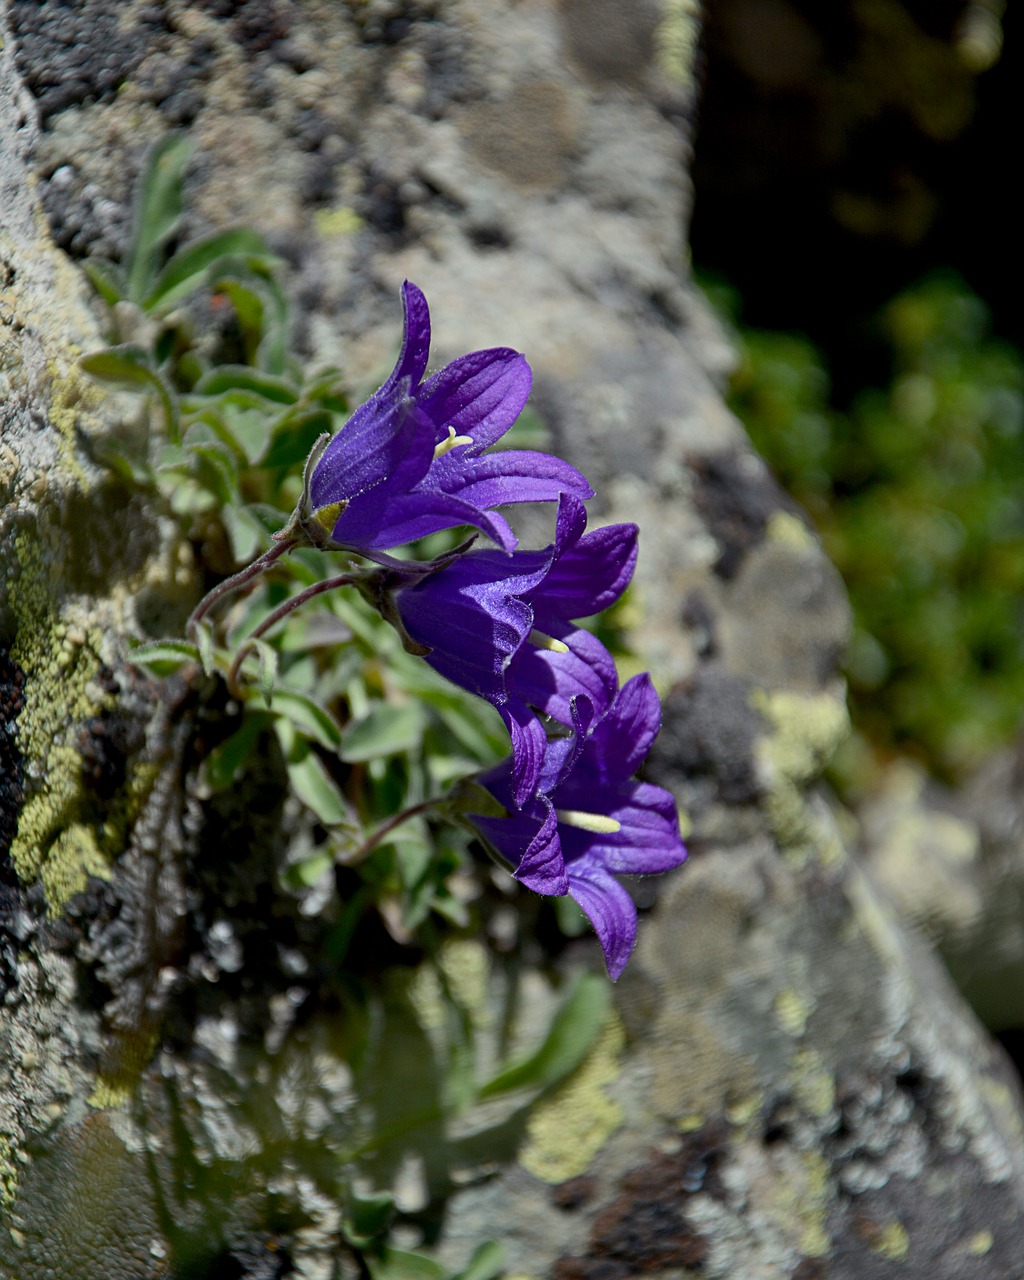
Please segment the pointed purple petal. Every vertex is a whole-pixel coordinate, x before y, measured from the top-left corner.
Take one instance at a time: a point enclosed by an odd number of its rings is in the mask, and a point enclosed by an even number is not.
[[[584,769],[607,782],[622,782],[632,776],[645,758],[659,729],[661,716],[660,700],[648,673],[632,677],[620,690],[613,704],[593,729],[585,748]]]
[[[615,696],[618,680],[614,661],[603,644],[589,632],[558,623],[545,633],[569,646],[568,654],[540,648],[531,643],[524,644],[512,659],[506,674],[506,685],[510,695],[567,725],[572,724],[570,704],[572,697],[584,693],[599,713],[606,711]]]
[[[423,484],[455,495],[482,508],[525,502],[555,501],[565,492],[585,499],[593,496],[593,490],[579,471],[559,458],[535,451],[501,451],[478,458],[462,458],[457,449],[434,462]]]
[[[453,426],[457,434],[472,436],[473,446],[464,446],[477,452],[503,436],[519,415],[530,393],[533,375],[523,355],[509,348],[494,348],[470,353],[455,360],[425,382],[417,395],[417,401],[437,426],[436,440],[441,442],[448,434],[448,426]]]
[[[502,717],[509,731],[512,745],[513,763],[512,781],[513,785],[513,798],[516,806],[522,807],[535,793],[543,764],[547,740],[543,726],[526,705],[518,702],[510,702],[500,708]]]
[[[650,784],[632,782],[620,794],[611,798],[602,792],[561,788],[553,800],[559,808],[581,809],[616,819],[620,824],[619,832],[604,834],[587,832],[563,823],[560,827],[563,854],[571,869],[582,872],[594,867],[621,874],[651,874],[663,872],[679,866],[686,859],[686,851],[681,839],[675,802],[669,792]]]
[[[419,489],[409,493],[397,494],[380,503],[373,500],[375,495],[367,495],[368,501],[355,499],[341,516],[335,529],[335,539],[355,548],[384,549],[397,546],[438,531],[465,524],[478,528],[509,552],[515,548],[517,540],[503,517],[496,513],[483,511],[459,498],[430,490]]]
[[[570,885],[558,838],[558,825],[553,811],[548,804],[543,823],[524,853],[514,874],[516,879],[535,892],[548,896],[561,896],[569,892]]]
[[[569,891],[591,921],[603,949],[609,974],[613,981],[619,978],[635,946],[637,923],[636,908],[627,891],[612,877],[597,870],[579,874],[569,869]]]
[[[403,487],[413,485],[427,470],[432,459],[433,445],[424,429],[425,421],[417,414],[415,403],[406,393],[408,387],[403,383],[386,394],[378,393],[359,408],[331,440],[314,468],[309,488],[313,509],[352,498],[385,482],[391,483],[396,473],[401,471]]]
[[[424,293],[414,284],[406,280],[402,287],[403,312],[404,316],[403,343],[395,368],[382,389],[389,388],[403,378],[408,378],[414,395],[419,387],[428,364],[431,332],[428,305]]]
[[[532,625],[532,612],[524,602],[504,592],[500,583],[491,585],[489,590],[460,585],[458,575],[442,570],[418,587],[398,593],[396,603],[407,631],[414,640],[431,648],[426,658],[428,664],[451,682],[500,707],[507,699],[504,673],[510,659],[525,641]],[[451,576],[451,587],[445,580]]]
[[[555,617],[567,619],[583,618],[602,611],[617,600],[631,580],[637,557],[637,526],[630,524],[619,524],[592,531],[577,541],[559,556],[538,592],[530,598],[540,619]]]

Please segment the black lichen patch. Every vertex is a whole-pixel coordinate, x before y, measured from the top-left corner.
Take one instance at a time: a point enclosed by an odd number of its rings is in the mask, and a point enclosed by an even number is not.
[[[151,35],[143,11],[135,21],[124,22],[124,0],[12,0],[8,13],[15,38],[17,67],[38,104],[43,123],[71,106],[110,99],[143,58]]]
[[[681,777],[710,784],[714,800],[733,805],[757,803],[761,793],[754,762],[754,744],[769,727],[750,704],[750,684],[711,664],[698,669],[692,678],[672,690],[664,701],[662,728],[645,766],[646,775],[654,781]]]
[[[709,531],[722,548],[714,568],[719,577],[730,579],[736,575],[746,554],[762,538],[769,518],[782,509],[804,518],[798,507],[785,494],[761,460],[753,453],[728,450],[704,456],[692,456],[687,460],[695,478],[694,502]]]
[[[0,884],[16,882],[9,860],[10,846],[16,832],[18,820],[24,798],[24,780],[23,763],[17,736],[17,719],[24,705],[24,673],[4,649],[0,648]]]
[[[628,1280],[646,1273],[660,1274],[668,1268],[687,1267],[699,1272],[709,1252],[708,1242],[684,1215],[687,1198],[699,1192],[718,1198],[725,1196],[719,1173],[725,1154],[724,1129],[713,1123],[686,1137],[677,1153],[652,1152],[649,1162],[627,1173],[620,1184],[619,1194],[595,1216],[586,1254],[557,1260],[553,1272],[554,1280]]]

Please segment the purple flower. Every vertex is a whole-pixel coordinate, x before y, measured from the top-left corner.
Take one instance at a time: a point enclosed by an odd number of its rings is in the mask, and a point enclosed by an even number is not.
[[[509,552],[517,543],[506,521],[490,509],[504,504],[555,500],[564,491],[587,499],[593,492],[583,476],[566,462],[538,451],[507,451],[485,456],[484,451],[507,432],[521,412],[531,389],[532,373],[523,355],[508,348],[494,348],[463,355],[423,382],[429,356],[430,322],[426,298],[413,283],[403,284],[404,340],[396,366],[382,387],[358,409],[331,440],[313,468],[309,488],[313,519],[340,546],[358,551],[394,547],[436,531],[463,524],[476,526]]]
[[[469,552],[437,572],[397,592],[395,602],[402,624],[413,641],[429,649],[425,661],[449,680],[491,702],[500,711],[512,738],[515,803],[524,803],[535,791],[548,744],[545,732],[533,709],[571,726],[573,698],[584,694],[597,714],[606,711],[616,694],[618,679],[613,659],[598,639],[572,621],[598,613],[619,598],[632,576],[637,553],[637,526],[630,524],[613,525],[585,534],[587,516],[579,498],[563,494],[559,504],[554,543],[544,550],[507,553],[494,550]]]
[[[479,782],[509,811],[506,818],[474,816],[472,821],[503,857],[515,867],[514,876],[531,889],[543,895],[572,895],[592,922],[602,945],[610,977],[618,979],[635,944],[637,918],[633,900],[615,875],[663,872],[679,865],[685,860],[674,799],[664,788],[631,779],[649,749],[660,725],[660,702],[647,674],[628,680],[603,715],[595,717],[585,698],[578,699],[573,735],[548,741],[536,795],[516,812],[510,760],[481,776]]]

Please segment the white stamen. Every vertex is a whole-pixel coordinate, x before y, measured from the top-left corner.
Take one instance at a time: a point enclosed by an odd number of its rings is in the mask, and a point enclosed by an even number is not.
[[[549,650],[558,653],[566,653],[570,651],[568,646],[563,642],[536,629],[532,629],[528,637],[528,642],[539,648]]]
[[[567,810],[558,809],[555,814],[558,821],[585,831],[597,834],[617,834],[621,829],[621,823],[606,815],[590,813],[585,811]]]
[[[448,437],[435,446],[434,455],[435,460],[443,456],[456,447],[473,443],[472,437],[467,435],[457,435],[453,426],[448,425]]]

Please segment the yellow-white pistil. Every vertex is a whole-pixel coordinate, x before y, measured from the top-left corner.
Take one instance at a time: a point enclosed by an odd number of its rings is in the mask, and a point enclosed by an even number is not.
[[[436,445],[434,451],[434,459],[436,460],[449,452],[456,447],[462,445],[473,444],[472,436],[456,434],[454,427],[449,424],[448,428],[448,437]]]
[[[621,823],[609,816],[583,811],[556,809],[556,818],[560,822],[594,834],[615,834],[621,830]]]
[[[532,629],[528,637],[528,642],[539,648],[559,653],[569,653],[569,647],[563,642],[536,629]]]

